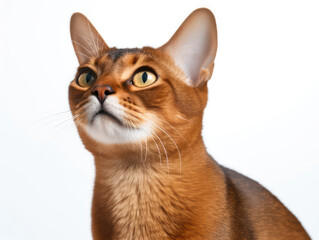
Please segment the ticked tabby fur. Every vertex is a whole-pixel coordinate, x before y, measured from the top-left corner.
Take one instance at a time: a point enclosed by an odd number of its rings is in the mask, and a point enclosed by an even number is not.
[[[158,49],[149,47],[126,49],[110,48],[84,15],[76,12],[71,19],[71,36],[76,55],[80,64],[75,78],[71,83],[69,89],[69,97],[70,107],[80,136],[86,149],[92,153],[95,159],[96,175],[92,207],[92,231],[94,240],[179,240],[238,239],[310,239],[299,222],[280,201],[258,183],[236,172],[219,165],[207,152],[202,139],[202,119],[207,100],[207,82],[212,75],[217,47],[217,33],[214,15],[207,9],[197,9],[188,17],[169,41]]]

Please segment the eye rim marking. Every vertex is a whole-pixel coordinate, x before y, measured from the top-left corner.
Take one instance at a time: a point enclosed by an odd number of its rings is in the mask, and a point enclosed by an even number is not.
[[[154,69],[148,66],[143,66],[139,68],[134,71],[134,72],[129,79],[128,82],[135,87],[139,89],[142,89],[148,87],[152,85],[156,82],[158,81],[159,77],[159,76]],[[140,73],[141,72],[149,72],[153,74],[154,74],[155,78],[156,78],[155,81],[148,85],[144,86],[136,86],[133,81],[136,74]]]
[[[94,82],[95,83],[97,79],[97,73],[96,75],[95,71],[88,67],[86,67],[79,69],[78,72],[76,79],[76,84],[80,87],[86,89],[87,89],[93,86]],[[90,73],[94,78],[94,79],[91,84],[87,86],[82,86],[79,82],[79,78],[85,73]]]

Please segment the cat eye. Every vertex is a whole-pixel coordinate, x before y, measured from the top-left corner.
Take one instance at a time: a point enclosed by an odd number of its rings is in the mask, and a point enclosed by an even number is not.
[[[145,87],[150,85],[156,81],[157,80],[157,76],[153,73],[149,71],[138,71],[134,76],[132,82],[136,87]]]
[[[89,87],[95,82],[96,78],[96,74],[91,70],[88,70],[84,72],[78,77],[77,82],[80,86],[85,88]]]

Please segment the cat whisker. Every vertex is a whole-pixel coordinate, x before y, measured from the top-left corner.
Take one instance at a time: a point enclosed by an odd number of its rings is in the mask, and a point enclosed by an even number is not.
[[[155,122],[157,121],[151,120],[143,116],[140,116],[143,118],[148,120],[149,121],[153,122],[155,125],[155,127],[159,129],[163,132],[168,136],[175,146],[177,150],[179,156],[180,166],[180,176],[181,174],[182,165],[181,154],[179,148],[176,143],[173,139],[164,129],[159,126],[159,123]]]
[[[177,117],[178,117],[186,121],[191,122],[190,120],[185,118],[178,114],[177,113]]]
[[[89,102],[89,100],[84,100],[80,102],[76,105],[74,110],[76,110]]]
[[[142,151],[143,153],[142,146],[142,142],[141,138],[139,142],[140,150],[140,154],[141,152],[140,157],[142,161]],[[131,120],[129,120],[133,125],[133,126],[137,127],[135,126],[137,125],[135,121]]]
[[[128,119],[128,121],[132,122],[131,123],[130,127],[129,125],[130,129],[134,129],[138,128],[136,123],[132,120]],[[140,144],[139,145],[140,147]]]
[[[68,121],[72,120],[72,114],[71,117],[68,113],[68,115],[64,115],[60,116],[51,117],[48,119],[44,119],[49,122],[43,122],[45,123],[41,126],[37,126],[36,130],[40,131],[38,130],[48,129],[52,127],[54,128],[59,125],[64,124],[66,122],[70,122]],[[62,119],[57,119],[58,117]],[[36,125],[33,126],[36,127]]]
[[[41,122],[42,121],[53,118],[58,117],[60,117],[62,115],[68,115],[70,114],[70,110],[65,111],[61,112],[60,112],[53,114],[47,116],[40,119],[34,121],[33,123]]]
[[[180,173],[181,175],[182,161],[181,154],[178,146],[174,140],[160,125],[160,123],[154,121],[149,119],[144,116],[137,116],[131,113],[129,113],[130,115],[131,116],[135,118],[139,121],[141,121],[137,118],[142,118],[152,122],[154,123],[155,127],[167,135],[174,145],[177,150],[179,158],[180,166]],[[165,154],[167,162],[167,163],[168,175],[169,173],[169,166],[168,155],[165,147],[162,141],[156,133],[153,133],[158,139],[161,143],[163,147]],[[121,106],[122,105],[118,106],[112,103],[108,103],[108,104],[117,109],[126,111],[127,109]],[[147,157],[147,151],[148,147],[147,146],[147,142],[145,143],[146,147],[146,150],[144,158],[146,159]],[[143,155],[142,152],[142,141],[141,144],[141,159]],[[142,125],[139,126],[142,127]]]
[[[95,47],[96,52],[96,56],[98,56],[98,51],[95,41],[92,30],[91,31],[91,27],[89,21],[87,21],[87,22],[89,29],[91,37]]]
[[[74,40],[71,41],[77,44],[83,48],[85,50],[86,50],[87,53],[90,53],[90,51],[84,46],[80,43]]]
[[[69,135],[72,131],[76,131],[76,126],[78,126],[78,125],[81,120],[80,119],[76,121],[75,124],[70,125],[66,126],[59,131],[55,136],[56,138],[61,139],[65,139],[65,137]]]
[[[67,126],[68,123],[73,123],[69,120],[73,120],[74,123],[77,119],[78,118],[81,116],[79,114],[77,115],[71,117],[73,118],[69,119],[68,119],[59,124],[60,126],[56,129],[58,129],[58,133],[62,131],[66,128],[68,128],[68,124]],[[73,125],[74,124],[70,125],[73,126]]]
[[[102,43],[98,37],[97,36],[97,41],[98,45],[99,53],[103,52],[104,47],[103,46],[103,41]],[[101,47],[100,45],[101,43]]]
[[[156,133],[153,133],[157,138],[160,142],[163,148],[166,158],[167,168],[168,174],[169,176],[169,161],[167,152],[164,144],[160,138]],[[150,137],[153,139],[153,140],[158,150],[160,162],[160,167],[162,167],[162,164],[161,153],[157,143],[156,142],[153,136]]]
[[[191,147],[189,143],[181,133],[173,126],[168,122],[166,121],[162,118],[158,116],[156,117],[160,119],[160,121],[161,121],[165,122],[168,126],[172,128],[180,137],[184,140],[191,152],[193,157],[194,160],[195,158],[192,147]],[[157,122],[153,121],[154,123],[162,126],[163,127],[164,127],[163,124],[159,123],[161,122],[155,121]],[[184,119],[188,121],[190,120],[186,119]],[[145,116],[144,118],[146,118]],[[177,145],[176,146],[177,148]]]
[[[79,117],[77,116],[70,118],[58,124],[58,125],[55,129],[56,132],[51,136],[49,141],[48,144],[54,140],[55,139],[60,139],[61,136],[65,135],[67,129],[74,129],[74,125],[72,119]],[[61,134],[62,132],[62,135]],[[60,137],[59,136],[60,134]]]
[[[167,168],[168,174],[169,176],[169,161],[167,152],[165,147],[162,141],[158,135],[154,132],[153,133],[157,138],[160,142],[164,150],[164,151],[166,158]]]
[[[86,117],[79,113],[80,114],[77,114],[73,116],[73,120],[74,124],[76,127],[80,125],[80,124]],[[66,131],[66,133],[70,132],[70,130],[68,131]],[[74,128],[68,128],[72,130]]]
[[[86,57],[89,58],[91,57],[79,51],[74,51],[77,53],[81,54]]]
[[[151,136],[151,137],[155,144],[157,148],[160,162],[160,167],[162,167],[162,162],[160,149],[159,149],[158,145],[153,136]]]
[[[36,121],[30,123],[30,126],[32,130],[38,131],[44,128],[50,127],[56,125],[57,122],[59,122],[63,121],[68,118],[71,119],[71,115],[70,112],[62,112],[60,113],[54,114],[38,120],[34,120]]]
[[[171,140],[175,146],[178,152],[180,165],[180,176],[181,174],[182,164],[181,155],[180,151],[176,143],[173,139],[166,131],[161,128],[162,127],[157,126],[160,130],[164,132]],[[154,123],[156,124],[155,121]]]
[[[148,141],[146,137],[145,146],[146,150],[145,151],[145,156],[144,160],[146,163],[148,151],[148,144],[147,143]]]
[[[56,132],[57,131],[52,138],[54,138],[57,136],[62,133],[66,134],[67,133],[71,131],[69,130],[68,132],[67,129],[73,129],[74,125],[73,124],[72,125],[70,120],[74,120],[72,122],[74,122],[76,127],[85,119],[85,116],[82,116],[82,115],[85,110],[85,109],[82,108],[84,107],[80,107],[80,108],[76,110],[79,112],[69,118],[64,120],[56,125],[60,125],[56,128]],[[71,128],[70,127],[71,125]]]
[[[163,129],[159,126],[159,124],[154,121],[149,119],[144,116],[140,116],[138,117],[143,118],[154,123],[156,126],[155,127],[159,129],[167,135],[171,140],[175,146],[178,152],[180,164],[180,175],[181,173],[181,166],[182,164],[180,151],[176,143],[170,135]],[[167,164],[168,172],[169,174],[169,168],[168,157],[166,149],[163,143],[160,139],[157,134],[154,133],[161,142],[163,147],[164,148],[167,160]],[[112,106],[122,110],[126,110],[125,108],[121,106],[117,106],[114,104],[110,103]],[[131,113],[130,114],[130,115],[136,118],[139,118]]]
[[[78,39],[81,38],[84,40],[91,49],[92,50],[87,49],[86,47],[86,49],[90,51],[87,51],[87,54],[88,52],[91,56],[93,54],[91,54],[93,50],[94,52],[94,48],[92,48],[92,46],[91,42],[87,41],[87,40],[83,35],[77,34]]]
[[[168,122],[166,121],[162,118],[158,116],[157,116],[160,120],[161,121],[165,122],[166,124],[170,126],[174,131],[175,129],[175,131],[179,136],[183,138],[183,139],[187,145],[189,149],[190,149],[193,156],[193,159],[195,159],[194,155],[193,150],[189,143],[181,133],[173,126]]]
[[[97,55],[96,54],[95,49],[93,44],[92,43],[92,39],[90,39],[86,37],[81,35],[80,37],[86,42],[91,49],[91,51],[89,51],[90,56],[99,56]]]

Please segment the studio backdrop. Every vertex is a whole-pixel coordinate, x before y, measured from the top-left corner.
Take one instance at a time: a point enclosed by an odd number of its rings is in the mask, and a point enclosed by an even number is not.
[[[110,47],[127,48],[147,46],[159,47],[168,40],[187,16],[195,9],[201,7],[209,8],[215,14],[218,31],[218,47],[213,76],[209,81],[208,104],[204,114],[203,135],[208,152],[221,164],[240,172],[262,184],[273,193],[296,215],[313,239],[319,239],[319,194],[318,189],[319,177],[319,30],[318,2],[314,1],[247,1],[198,0],[188,1],[117,1],[113,0],[79,1],[2,0],[0,4],[0,202],[0,239],[11,240],[50,240],[91,239],[91,203],[95,171],[93,157],[83,146],[72,120],[68,102],[68,85],[74,78],[78,64],[70,38],[69,24],[71,15],[76,11],[86,15],[98,30]]]

